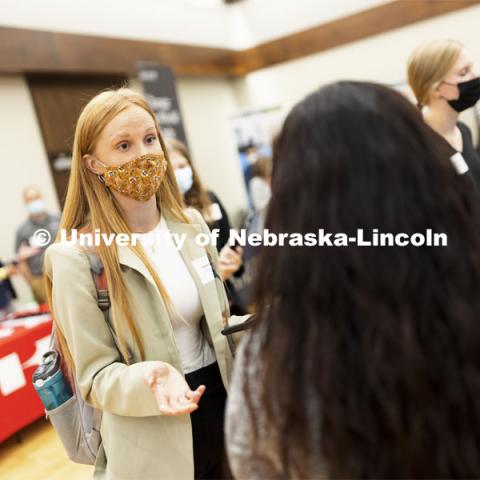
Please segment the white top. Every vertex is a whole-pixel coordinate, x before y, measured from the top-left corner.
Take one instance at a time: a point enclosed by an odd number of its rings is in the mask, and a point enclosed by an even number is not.
[[[171,320],[176,342],[181,358],[184,373],[189,373],[212,364],[216,361],[215,353],[204,336],[200,327],[200,321],[203,315],[203,309],[197,287],[180,253],[171,239],[169,229],[162,216],[160,223],[151,231],[140,236],[140,240],[169,296],[175,314]]]

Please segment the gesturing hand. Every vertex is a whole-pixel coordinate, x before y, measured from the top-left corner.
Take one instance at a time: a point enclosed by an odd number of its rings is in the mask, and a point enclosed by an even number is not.
[[[152,390],[161,413],[168,416],[188,414],[196,410],[201,397],[205,391],[206,387],[202,385],[198,387],[195,391],[191,390],[184,378],[179,371],[169,364],[164,362],[158,362],[158,364],[147,371],[144,378],[145,382]]]
[[[242,263],[243,249],[239,246],[236,247],[234,251],[227,243],[222,249],[219,254],[219,262],[218,269],[223,280],[229,279],[240,267]]]
[[[40,249],[37,247],[28,245],[26,242],[22,242],[19,248],[17,253],[19,261],[24,261],[40,252]]]

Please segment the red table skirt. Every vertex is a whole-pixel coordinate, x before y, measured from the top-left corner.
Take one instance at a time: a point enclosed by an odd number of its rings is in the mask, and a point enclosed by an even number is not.
[[[32,385],[32,376],[39,363],[41,355],[48,350],[48,342],[52,327],[51,316],[47,313],[39,315],[3,321],[0,322],[0,442],[44,415],[44,408]]]

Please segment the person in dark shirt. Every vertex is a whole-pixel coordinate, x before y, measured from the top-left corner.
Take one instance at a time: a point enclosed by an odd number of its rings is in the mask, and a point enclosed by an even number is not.
[[[480,158],[473,145],[471,132],[465,123],[459,122],[459,114],[465,110],[474,106],[480,98],[480,78],[477,74],[471,57],[463,44],[455,40],[446,39],[432,41],[416,48],[411,55],[408,64],[408,82],[414,93],[425,120],[433,129],[449,143],[452,149],[452,162],[458,173],[469,177],[476,187],[480,189]]]
[[[4,315],[9,313],[12,309],[12,300],[17,298],[16,292],[10,280],[11,276],[16,273],[16,266],[12,263],[6,264],[0,259],[0,321]]]

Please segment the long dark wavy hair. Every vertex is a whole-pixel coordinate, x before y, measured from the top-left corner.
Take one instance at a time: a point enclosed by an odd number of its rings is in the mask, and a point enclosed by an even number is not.
[[[431,247],[265,247],[261,253],[256,288],[257,321],[251,336],[261,339],[260,358],[254,358],[247,342],[246,361],[259,363],[262,410],[275,434],[271,438],[286,477],[311,478],[313,465],[321,459],[326,478],[480,478],[480,223],[478,195],[464,178],[457,175],[449,159],[451,152],[445,142],[423,121],[418,110],[397,92],[375,83],[340,82],[319,89],[297,105],[288,116],[276,145],[273,163],[272,197],[265,226],[273,233],[341,232],[353,236],[360,229],[394,233],[436,232],[448,234],[448,246]],[[252,410],[250,386],[246,385],[247,407]]]

